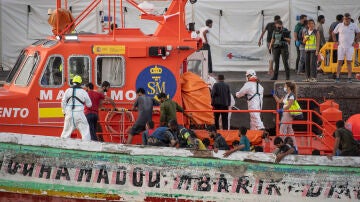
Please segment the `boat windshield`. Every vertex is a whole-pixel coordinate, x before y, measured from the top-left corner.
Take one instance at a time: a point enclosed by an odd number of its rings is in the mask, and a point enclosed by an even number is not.
[[[39,55],[40,54],[36,53],[33,55],[29,55],[26,59],[22,68],[19,73],[19,74],[16,79],[15,82],[16,85],[20,85],[24,86],[28,85],[31,80],[33,76],[35,71],[38,64],[39,59]]]
[[[24,50],[22,50],[14,66],[10,72],[7,78],[6,77],[6,82],[9,83],[11,83],[13,80],[20,67],[24,60],[26,55],[26,51]]]

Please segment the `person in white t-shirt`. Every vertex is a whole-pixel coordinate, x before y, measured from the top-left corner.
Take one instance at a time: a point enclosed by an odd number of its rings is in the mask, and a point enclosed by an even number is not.
[[[210,48],[209,41],[209,31],[212,27],[213,21],[211,19],[207,19],[209,20],[206,20],[206,26],[202,27],[199,31],[199,35],[202,40],[203,44],[202,50],[207,50],[208,52],[208,72],[211,73],[212,73],[212,61]]]
[[[349,13],[345,13],[344,16],[343,22],[338,24],[335,28],[332,34],[332,39],[333,37],[334,42],[338,43],[338,64],[335,82],[339,82],[340,72],[342,66],[344,62],[345,57],[347,62],[348,76],[348,82],[352,82],[351,78],[352,76],[352,58],[354,51],[354,47],[353,47],[357,42],[360,36],[360,32],[359,27],[358,27],[353,23],[351,23],[351,17]],[[339,36],[339,40],[337,41],[335,36],[338,32]]]

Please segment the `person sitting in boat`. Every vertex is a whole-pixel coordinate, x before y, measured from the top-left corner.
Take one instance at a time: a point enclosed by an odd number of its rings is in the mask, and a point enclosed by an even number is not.
[[[281,137],[276,137],[274,140],[274,144],[276,147],[276,148],[273,152],[276,156],[275,162],[278,163],[286,156],[294,153],[294,148],[293,148],[287,144],[286,145]]]
[[[210,144],[210,139],[208,138],[204,138],[202,141],[204,145],[206,148],[207,149],[211,150],[212,148]]]
[[[233,149],[226,151],[223,155],[225,158],[229,156],[233,153],[237,151],[250,151],[250,142],[246,135],[247,131],[247,128],[245,127],[240,127],[238,135],[239,135],[240,139],[239,143],[234,145],[233,144]]]
[[[208,127],[207,130],[210,137],[211,138],[214,140],[213,149],[216,154],[218,151],[219,150],[229,150],[230,148],[228,144],[226,142],[224,138],[221,134],[217,133],[216,127],[213,125],[212,125]]]
[[[172,134],[168,127],[159,127],[153,132],[151,136],[148,137],[147,141],[148,145],[155,146],[163,146],[167,147],[167,146],[171,147],[175,147],[176,146],[178,142],[176,137]]]
[[[149,120],[146,124],[145,128],[147,129],[143,132],[142,137],[142,143],[143,145],[147,145],[148,143],[148,137],[151,136],[154,131],[155,131],[154,126],[154,122],[151,120]]]
[[[198,137],[195,132],[196,131],[190,130],[189,131],[189,132],[191,136],[194,141],[195,147],[195,149],[200,150],[207,150],[208,148],[203,141],[199,138]]]
[[[293,139],[290,137],[285,137],[284,141],[285,143],[286,144],[294,149],[294,152],[291,154],[298,154],[298,150],[296,145],[294,143]]]
[[[179,147],[184,148],[190,148],[202,150],[206,150],[206,148],[205,146],[200,139],[197,138],[193,131],[190,130],[181,125],[178,124],[176,120],[170,120],[168,124],[169,129],[171,133],[172,133],[174,137],[177,137],[179,145]]]
[[[320,150],[315,149],[312,151],[312,155],[319,156],[320,156],[321,153]]]
[[[335,142],[334,146],[333,153],[328,156],[330,158],[335,155],[338,149],[340,150],[340,156],[358,156],[360,155],[359,146],[356,140],[354,139],[353,134],[351,131],[345,128],[345,122],[342,120],[340,120],[336,122],[336,126],[337,128],[334,133],[335,135]]]

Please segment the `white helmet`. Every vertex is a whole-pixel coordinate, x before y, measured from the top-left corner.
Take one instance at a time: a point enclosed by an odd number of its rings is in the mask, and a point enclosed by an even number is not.
[[[252,76],[256,76],[256,72],[252,69],[250,69],[246,71],[246,76],[249,76],[249,74],[252,78]]]

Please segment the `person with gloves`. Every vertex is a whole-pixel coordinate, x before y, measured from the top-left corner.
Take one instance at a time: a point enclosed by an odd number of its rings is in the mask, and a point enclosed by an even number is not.
[[[90,108],[92,105],[92,103],[87,92],[81,87],[82,79],[79,75],[75,75],[72,80],[73,86],[65,91],[63,98],[61,103],[62,111],[65,117],[64,122],[64,127],[60,138],[69,138],[72,132],[77,128],[81,134],[83,140],[91,140],[89,125],[84,113],[84,105]]]
[[[263,105],[263,95],[264,89],[259,82],[259,80],[256,75],[256,72],[251,69],[246,71],[246,81],[247,81],[241,89],[236,93],[236,97],[239,98],[245,96],[246,96],[248,104],[248,109],[251,110],[261,110]],[[260,130],[265,129],[262,121],[260,116],[260,112],[250,112],[250,129],[253,130]]]
[[[277,110],[278,113],[282,113],[282,117],[280,123],[280,134],[283,135],[293,135],[294,131],[291,124],[287,123],[293,121],[293,118],[289,111],[285,112],[284,110],[289,110],[293,103],[295,102],[296,98],[296,84],[291,82],[286,82],[284,86],[284,90],[286,94],[283,98],[279,98],[273,89],[272,94],[274,98],[277,103],[283,103],[283,108]]]

